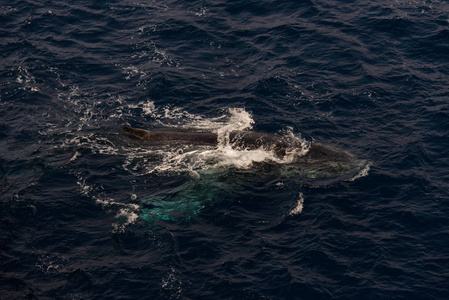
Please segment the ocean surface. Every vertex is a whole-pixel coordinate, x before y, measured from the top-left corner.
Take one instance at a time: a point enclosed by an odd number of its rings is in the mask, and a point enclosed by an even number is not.
[[[326,0],[285,1],[156,0],[74,1],[0,0],[0,299],[427,299],[449,299],[449,3],[439,0],[330,1]],[[265,149],[233,149],[225,141],[213,148],[183,143],[155,143],[133,139],[123,133],[124,125],[145,129],[195,130],[221,134],[235,130],[258,131],[293,140],[303,145],[321,143],[352,154],[363,163],[349,173],[331,172],[278,159]]]

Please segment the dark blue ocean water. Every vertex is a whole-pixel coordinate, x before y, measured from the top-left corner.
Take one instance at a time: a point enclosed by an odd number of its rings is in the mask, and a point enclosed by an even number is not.
[[[449,299],[449,4],[439,0],[325,1],[164,1],[160,0],[72,1],[0,1],[0,299]],[[123,126],[213,129],[252,126],[252,130],[284,135],[288,133],[343,149],[370,163],[354,177],[321,180],[280,172],[277,167],[261,167],[244,153],[224,153],[203,149],[189,150],[179,146],[142,144],[126,139],[121,133]]]

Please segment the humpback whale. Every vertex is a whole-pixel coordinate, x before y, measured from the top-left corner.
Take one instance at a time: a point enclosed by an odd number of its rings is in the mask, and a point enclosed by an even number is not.
[[[306,173],[310,176],[315,177],[329,177],[338,176],[344,174],[353,174],[359,171],[366,164],[365,160],[358,159],[355,155],[344,150],[331,146],[316,142],[304,143],[297,139],[290,137],[254,131],[232,131],[228,133],[226,144],[230,145],[234,150],[254,150],[261,149],[273,153],[275,158],[282,162],[286,162],[301,173]],[[189,143],[193,145],[202,145],[219,146],[220,143],[218,134],[213,132],[205,131],[163,129],[153,130],[147,130],[129,127],[124,127],[124,131],[126,135],[134,139],[166,143],[170,142]],[[289,156],[288,160],[282,161],[287,156]]]
[[[195,215],[201,210],[205,201],[224,197],[228,191],[232,191],[232,185],[228,185],[227,180],[233,183],[249,178],[293,178],[293,183],[299,180],[300,184],[327,185],[342,180],[352,180],[358,177],[369,163],[344,150],[331,146],[315,142],[306,142],[293,136],[287,136],[247,130],[226,132],[224,135],[209,131],[200,131],[196,129],[181,129],[167,128],[148,130],[129,127],[124,127],[123,131],[126,137],[138,142],[139,147],[147,145],[152,148],[161,149],[165,157],[165,149],[172,147],[175,151],[180,148],[193,146],[194,150],[186,153],[200,153],[200,162],[204,162],[202,154],[210,154],[220,162],[224,153],[226,159],[230,146],[233,150],[262,150],[261,160],[251,160],[261,152],[256,151],[252,153],[242,152],[237,154],[247,160],[249,168],[234,168],[235,165],[219,164],[213,158],[210,165],[199,164],[203,172],[200,177],[194,176],[177,188],[155,193],[142,199],[141,218],[151,223],[160,220],[169,220],[178,221],[185,215]],[[207,151],[197,151],[196,146],[205,146]],[[235,153],[229,151],[231,159]],[[127,140],[126,142],[133,145],[133,141]],[[193,159],[186,162],[196,161]]]

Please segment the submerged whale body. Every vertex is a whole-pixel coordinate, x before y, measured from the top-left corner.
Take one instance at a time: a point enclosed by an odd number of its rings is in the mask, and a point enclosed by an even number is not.
[[[344,174],[354,174],[360,170],[366,164],[366,160],[360,160],[354,155],[346,151],[331,146],[313,142],[306,144],[294,138],[275,135],[263,132],[247,131],[231,131],[227,137],[226,143],[230,145],[234,150],[252,150],[261,149],[273,153],[276,158],[281,161],[289,155],[288,163],[290,171],[294,171],[302,175],[306,173],[308,178],[321,178],[338,176]],[[170,142],[189,143],[193,145],[203,145],[218,146],[220,143],[218,133],[187,130],[170,130],[166,129],[154,130],[146,130],[129,127],[124,127],[125,134],[134,139],[140,140],[166,143]]]

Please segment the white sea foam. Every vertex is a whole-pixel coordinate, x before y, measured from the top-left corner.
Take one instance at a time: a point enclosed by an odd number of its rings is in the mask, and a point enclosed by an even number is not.
[[[349,179],[346,181],[355,181],[357,179],[367,176],[369,172],[371,165],[370,161],[369,163],[368,161],[365,165],[359,172]]]
[[[161,285],[162,289],[169,293],[171,299],[180,299],[182,295],[182,282],[178,278],[176,270],[172,267],[171,268],[171,269],[162,280]]]
[[[296,205],[289,213],[289,215],[296,215],[301,213],[303,209],[303,205],[304,201],[303,193],[299,193],[299,194]]]
[[[119,232],[123,232],[127,226],[135,222],[138,218],[138,214],[136,214],[134,210],[129,208],[121,208],[117,214],[116,213],[116,218],[119,219],[119,222],[113,224],[115,231]]]
[[[80,154],[77,150],[74,155],[69,159],[69,162],[75,161],[80,155]]]
[[[128,225],[132,224],[138,220],[138,216],[137,212],[140,211],[139,205],[134,203],[121,202],[105,195],[101,187],[98,187],[88,184],[83,174],[78,172],[76,175],[77,179],[77,183],[80,188],[80,191],[82,195],[92,198],[97,204],[102,206],[105,209],[112,209],[115,211],[117,222],[112,224],[115,232],[123,232]],[[134,200],[138,197],[133,194],[130,198]]]
[[[38,86],[37,88],[35,77],[30,74],[28,70],[25,67],[19,66],[17,70],[18,74],[16,79],[16,83],[17,82],[23,85],[22,86],[21,89],[25,90],[29,90],[34,92],[39,91]]]

